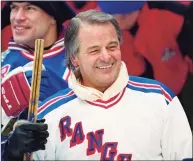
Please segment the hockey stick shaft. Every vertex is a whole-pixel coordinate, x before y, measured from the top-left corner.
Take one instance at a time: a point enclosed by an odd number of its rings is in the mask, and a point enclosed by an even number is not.
[[[32,81],[30,95],[29,105],[28,112],[28,120],[34,122],[36,122],[37,118],[37,113],[39,97],[40,85],[41,78],[42,64],[43,59],[44,45],[44,40],[42,39],[37,39],[35,42],[35,55],[33,68],[32,75]],[[24,161],[28,160],[29,158],[27,154],[25,154],[24,157]],[[32,154],[30,154],[30,161],[32,160]]]

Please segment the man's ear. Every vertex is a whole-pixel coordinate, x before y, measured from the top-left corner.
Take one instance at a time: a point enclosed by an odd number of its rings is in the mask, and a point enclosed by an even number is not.
[[[72,56],[71,55],[70,59],[73,65],[73,66],[78,67],[78,61],[76,57]]]

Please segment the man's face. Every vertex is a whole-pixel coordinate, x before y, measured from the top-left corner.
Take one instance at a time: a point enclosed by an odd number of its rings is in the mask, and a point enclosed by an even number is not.
[[[114,27],[111,23],[107,23],[105,24],[96,24],[92,25],[86,24],[82,24],[82,25],[79,31],[78,39],[80,47],[79,53],[77,55],[72,61],[73,64],[79,66],[83,81],[82,83],[86,86],[92,87],[102,91],[106,90],[108,87],[112,85],[117,78],[120,70],[121,62],[121,57],[120,44]]]
[[[17,2],[12,2],[11,6],[10,4],[11,9],[10,18],[13,35],[14,41],[18,43],[29,45],[29,46],[34,47],[34,41],[37,39],[47,39],[48,36],[51,29],[52,24],[54,24],[55,23],[53,17],[50,16],[44,11],[40,8],[27,2],[21,2],[23,3]]]

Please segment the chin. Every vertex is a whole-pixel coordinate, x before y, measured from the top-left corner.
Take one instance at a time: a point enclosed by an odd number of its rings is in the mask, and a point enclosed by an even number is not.
[[[27,41],[23,38],[21,38],[17,36],[14,36],[14,41],[17,43],[23,44]]]
[[[23,44],[28,45],[29,43],[28,39],[22,38],[14,38],[14,41],[19,44]]]
[[[108,86],[108,87],[112,85],[116,80],[115,78],[107,78],[109,79],[104,79],[104,81],[101,81],[101,84],[105,85],[103,86]],[[107,82],[107,80],[108,80],[108,81]]]

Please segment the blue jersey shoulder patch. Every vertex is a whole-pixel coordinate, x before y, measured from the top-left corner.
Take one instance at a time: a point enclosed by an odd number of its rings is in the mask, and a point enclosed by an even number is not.
[[[42,118],[49,113],[63,104],[64,104],[78,97],[75,95],[73,90],[69,88],[62,90],[58,92],[52,96],[46,99],[42,102],[39,104],[38,111],[37,119],[41,119]]]

